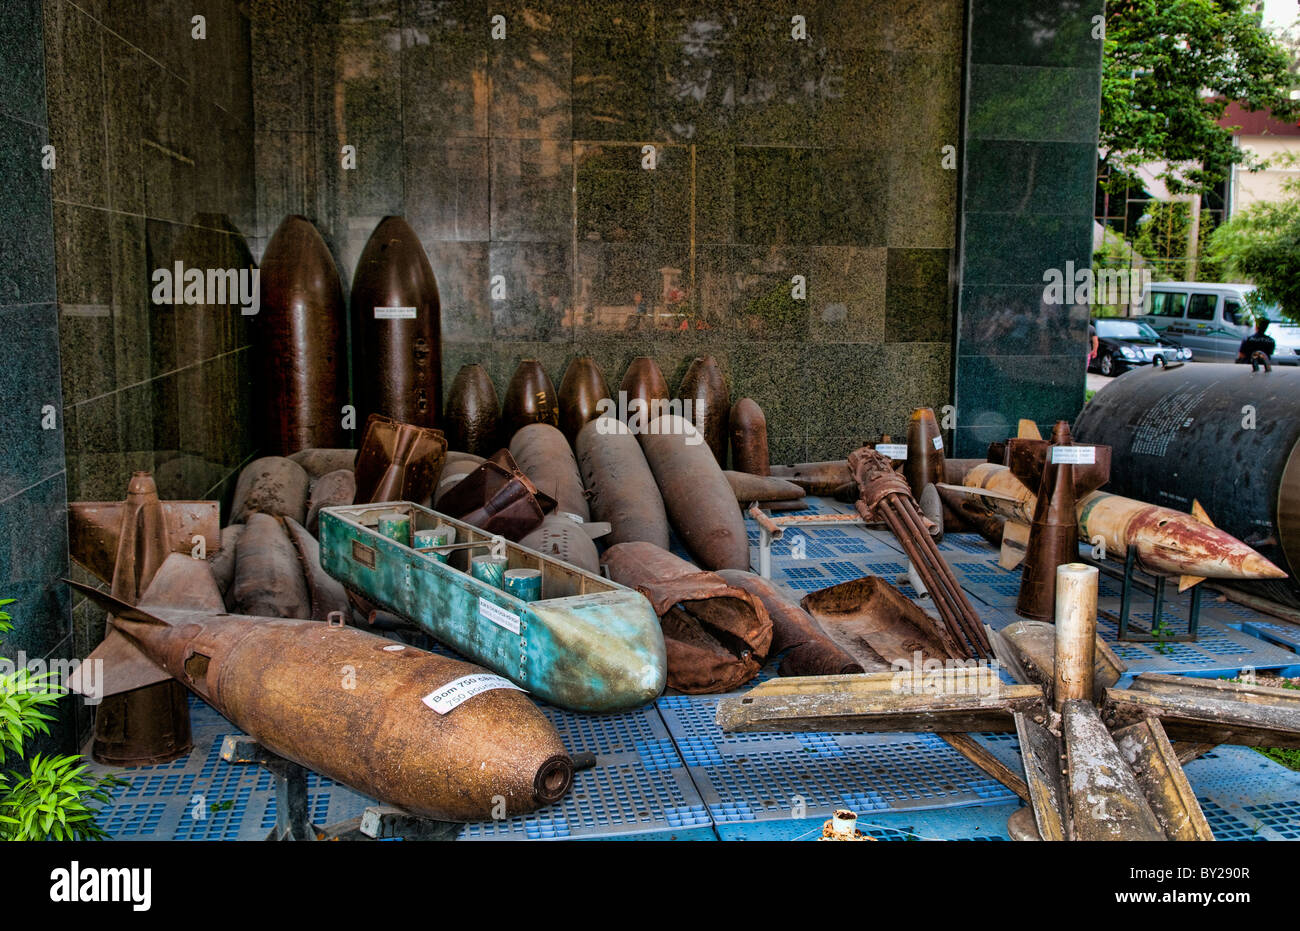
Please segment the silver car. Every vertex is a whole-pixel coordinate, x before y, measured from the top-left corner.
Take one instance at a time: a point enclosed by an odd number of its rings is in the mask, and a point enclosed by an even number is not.
[[[1153,282],[1147,288],[1144,303],[1144,314],[1135,318],[1147,324],[1162,336],[1190,349],[1196,361],[1235,362],[1241,341],[1254,332],[1254,316],[1247,302],[1248,295],[1256,289],[1252,285],[1191,282]],[[1300,365],[1300,327],[1284,318],[1276,307],[1269,307],[1264,312],[1271,322],[1267,333],[1275,342],[1274,363],[1284,365]]]

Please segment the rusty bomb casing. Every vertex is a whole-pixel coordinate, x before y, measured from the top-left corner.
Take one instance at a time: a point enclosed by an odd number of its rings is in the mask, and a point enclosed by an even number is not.
[[[716,360],[712,355],[694,358],[684,374],[679,385],[678,396],[683,402],[690,401],[692,405],[690,418],[704,435],[705,441],[720,467],[726,469],[729,438],[730,400],[724,377]]]
[[[772,623],[761,600],[746,590],[727,584],[717,573],[702,571],[676,555],[649,543],[635,542],[610,546],[601,559],[611,579],[645,594],[661,621],[668,661],[668,686],[684,692],[697,694],[729,691],[745,683],[757,674],[769,652],[772,639]]]
[[[442,413],[440,301],[436,279],[418,237],[402,217],[385,216],[366,243],[354,274],[351,297],[354,390],[357,396],[357,414],[363,419],[375,413],[420,427],[437,427]]]
[[[597,363],[591,357],[579,356],[571,361],[565,371],[559,389],[559,427],[571,445],[576,443],[576,438],[581,428],[600,415],[599,403],[603,400],[612,400],[607,382]]]
[[[543,423],[558,427],[559,421],[559,408],[556,390],[540,361],[533,359],[524,359],[520,363],[507,387],[502,403],[500,426],[500,438],[506,442],[521,428],[531,423]]]
[[[626,396],[626,409],[629,421],[638,417],[637,411],[640,410],[639,418],[643,424],[656,416],[659,411],[665,409],[661,404],[666,404],[671,396],[665,377],[653,357],[641,356],[633,359],[626,370],[619,389]]]
[[[594,542],[584,526],[565,514],[553,513],[545,517],[540,525],[519,540],[520,545],[557,559],[597,575],[600,571],[599,553]]]
[[[241,536],[237,555],[232,593],[238,613],[269,617],[311,618],[311,600],[295,548],[280,520],[274,516],[258,512],[250,515]]]
[[[779,478],[727,470],[722,473],[730,485],[738,503],[742,505],[747,505],[752,502],[768,503],[773,502],[798,502],[804,498],[804,490],[797,485]]]
[[[307,474],[311,483],[328,473],[343,469],[352,470],[355,466],[357,450],[348,448],[305,448],[286,457],[301,466]]]
[[[350,617],[350,604],[346,590],[339,582],[325,572],[321,566],[319,545],[315,537],[290,518],[280,518],[285,530],[293,546],[309,597],[310,611],[305,617],[322,622],[328,621],[331,615],[339,611],[345,619]]]
[[[320,509],[325,507],[344,506],[352,504],[356,501],[356,483],[354,471],[348,467],[324,474],[312,484],[309,499],[309,506],[305,528],[314,535],[317,529]]]
[[[115,648],[134,647],[138,658],[180,682],[272,752],[382,802],[431,819],[458,821],[488,819],[502,796],[509,816],[527,813],[562,799],[572,783],[572,763],[553,726],[522,692],[478,666],[430,653],[353,628],[306,621],[221,615],[219,611],[155,606],[151,597],[138,610],[78,586],[113,611],[113,631],[128,642]],[[471,676],[487,676],[490,688],[441,713],[424,700]],[[350,688],[340,688],[340,669],[351,668]],[[192,602],[194,585],[187,578],[183,587]]]
[[[685,547],[700,565],[709,569],[749,569],[749,546],[743,520],[731,487],[695,426],[677,415],[664,415],[653,420],[639,439],[662,496],[670,523]]]
[[[1055,462],[1054,450],[1073,445],[1067,422],[1057,422],[1053,431],[1052,446],[1044,466],[1026,550],[1016,608],[1018,615],[1037,620],[1050,620],[1055,616],[1057,567],[1078,561],[1078,528],[1075,508],[1073,464]]]
[[[808,495],[831,496],[848,484],[856,488],[856,480],[849,466],[847,459],[834,461],[803,463],[787,466],[772,466],[768,474],[785,479],[803,488]]]
[[[914,496],[919,499],[926,485],[937,484],[944,482],[944,453],[942,437],[933,409],[928,408],[916,408],[910,417],[907,436],[907,457],[903,466],[903,473]]]
[[[446,440],[440,430],[392,420],[373,413],[368,420],[357,458],[355,473],[355,500],[362,503],[404,500],[420,503],[429,499],[436,488],[446,457]]]
[[[611,417],[600,417],[581,428],[576,443],[576,452],[584,484],[589,494],[590,510],[595,520],[610,523],[612,529],[606,539],[609,545],[639,541],[667,549],[670,543],[669,524],[663,501],[653,473],[637,439],[623,422]]]
[[[527,475],[537,489],[555,499],[557,512],[575,515],[585,523],[591,519],[585,490],[577,462],[566,438],[558,429],[547,424],[526,425],[514,434],[508,449],[520,469]]]
[[[753,399],[746,397],[738,400],[732,407],[728,420],[732,467],[737,471],[763,476],[770,475],[770,461],[765,413]]]
[[[283,456],[308,447],[340,447],[345,441],[341,410],[347,399],[346,311],[340,278],[331,253],[312,223],[300,215],[285,217],[268,243],[260,266],[260,311],[251,321],[257,332],[258,392],[264,450]]]
[[[306,520],[307,500],[310,480],[306,471],[297,463],[285,457],[263,457],[252,462],[241,471],[233,495],[230,523],[243,523],[251,513],[259,512],[280,516],[288,516],[301,523]]]
[[[450,449],[485,456],[499,448],[500,406],[495,388],[486,370],[482,365],[476,363],[463,366],[457,374],[448,393],[444,418],[444,429]]]

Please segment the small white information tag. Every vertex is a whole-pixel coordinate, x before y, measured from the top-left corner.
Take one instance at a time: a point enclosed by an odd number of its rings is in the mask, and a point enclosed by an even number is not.
[[[874,449],[882,455],[895,460],[905,460],[907,457],[907,444],[877,444]]]
[[[489,621],[516,634],[520,632],[520,616],[513,613],[485,599],[480,597],[479,602],[479,614],[481,618]]]
[[[376,306],[374,309],[374,315],[375,319],[415,319],[417,316],[417,307],[400,307],[396,306],[388,307],[380,307]]]
[[[933,446],[935,450],[943,450],[943,439],[939,436],[935,436],[932,440]]]
[[[493,674],[481,673],[458,678],[422,698],[423,703],[441,715],[445,715],[469,699],[484,692],[497,689],[510,689],[520,691],[526,691],[505,678]]]
[[[1052,451],[1052,464],[1096,464],[1096,448],[1092,446],[1053,446]]]

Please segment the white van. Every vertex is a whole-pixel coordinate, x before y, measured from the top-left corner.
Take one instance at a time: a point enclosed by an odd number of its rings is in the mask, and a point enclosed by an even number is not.
[[[1192,350],[1195,361],[1235,362],[1241,341],[1254,331],[1254,319],[1245,298],[1255,290],[1254,285],[1192,282],[1153,282],[1148,285],[1144,299],[1144,313],[1136,318],[1148,324],[1163,337]],[[1264,310],[1271,322],[1267,334],[1274,339],[1276,347],[1272,362],[1283,365],[1300,365],[1300,327],[1286,320],[1275,306]]]

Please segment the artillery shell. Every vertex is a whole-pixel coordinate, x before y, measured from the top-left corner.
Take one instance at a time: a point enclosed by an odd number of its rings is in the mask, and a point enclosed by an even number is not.
[[[735,495],[699,431],[687,421],[675,415],[668,415],[651,421],[648,433],[640,435],[641,444],[663,498],[671,525],[686,548],[700,565],[710,569],[749,569],[749,544]]]
[[[349,468],[343,468],[322,475],[312,486],[310,497],[310,503],[305,526],[314,536],[317,532],[320,509],[324,507],[346,506],[354,503],[356,494],[355,473]]]
[[[909,422],[907,438],[907,456],[903,468],[903,473],[914,496],[919,498],[926,485],[942,483],[944,479],[944,454],[942,437],[933,410],[929,408],[917,408],[912,414]]]
[[[541,423],[524,426],[511,438],[509,450],[519,467],[529,478],[539,491],[555,499],[557,511],[575,514],[585,522],[590,520],[587,498],[578,466],[568,442],[557,428]]]
[[[366,243],[356,269],[351,292],[353,357],[353,382],[357,395],[357,413],[362,419],[377,413],[398,421],[422,427],[437,427],[442,410],[440,301],[436,279],[418,237],[402,217],[385,216]]]
[[[679,385],[678,396],[683,402],[690,401],[693,408],[687,419],[691,420],[704,435],[705,441],[721,468],[726,468],[729,437],[730,402],[727,387],[720,368],[714,357],[710,355],[692,360]]]
[[[506,438],[512,437],[522,427],[532,423],[544,423],[558,428],[559,410],[556,391],[541,363],[534,359],[524,359],[519,365],[506,390],[501,413],[501,437]]]
[[[251,319],[261,338],[256,339],[260,403],[258,407],[266,450],[283,455],[310,447],[339,447],[345,440],[341,416],[347,388],[346,315],[340,278],[331,253],[312,223],[302,216],[285,217],[267,244],[260,266],[260,313]]]
[[[571,444],[575,443],[578,433],[584,425],[599,416],[598,403],[611,397],[608,385],[597,363],[589,357],[579,356],[572,360],[566,369],[559,388],[559,427]]]
[[[766,420],[763,411],[755,401],[747,397],[737,400],[730,413],[728,423],[733,468],[738,471],[764,476],[771,474]]]
[[[576,449],[585,487],[590,494],[590,510],[595,520],[611,523],[611,531],[607,538],[609,545],[642,540],[667,550],[670,537],[667,517],[660,491],[640,445],[624,423],[612,417],[601,417],[583,427],[577,438]]]
[[[239,613],[268,617],[307,619],[311,617],[311,601],[295,549],[284,528],[276,517],[260,512],[249,515],[239,542],[233,588],[234,601]]]
[[[645,423],[657,417],[661,409],[660,405],[668,402],[670,395],[667,383],[658,364],[651,357],[641,356],[634,359],[629,365],[621,382],[620,391],[626,396],[626,407],[629,421],[636,419],[638,410],[640,422]]]
[[[297,463],[282,457],[264,457],[251,463],[241,472],[234,492],[230,523],[246,523],[250,513],[259,512],[275,516],[288,516],[301,523],[305,520],[309,480],[307,472]]]
[[[357,450],[340,448],[307,448],[286,457],[304,467],[312,483],[327,474],[341,469],[352,470],[355,466]]]
[[[493,453],[499,446],[500,407],[495,388],[486,370],[480,364],[466,364],[457,374],[448,394],[444,419],[444,429],[450,449],[483,456]]]
[[[1055,463],[1049,449],[1038,491],[1023,567],[1016,609],[1021,616],[1038,620],[1050,620],[1055,616],[1057,567],[1076,562],[1078,557],[1078,527],[1075,503],[1073,465]],[[1068,424],[1061,420],[1053,430],[1052,447],[1072,445]]]

